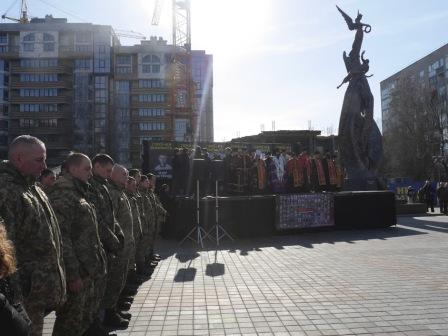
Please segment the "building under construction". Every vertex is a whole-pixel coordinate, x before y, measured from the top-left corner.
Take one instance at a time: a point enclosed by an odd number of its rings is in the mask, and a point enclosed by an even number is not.
[[[68,23],[67,19],[49,16],[29,20],[24,12],[17,23],[0,23],[0,158],[6,158],[8,143],[19,134],[34,134],[47,144],[48,165],[58,165],[70,150],[75,150],[91,155],[100,152],[108,152],[119,162],[128,166],[140,167],[141,161],[142,140],[161,140],[192,141],[196,139],[213,141],[213,102],[212,57],[201,51],[191,51],[191,36],[180,33],[189,30],[189,24],[183,29],[179,28],[181,20],[176,21],[177,35],[173,37],[174,44],[168,44],[165,39],[153,37],[133,46],[122,46],[117,32],[110,26],[85,23]],[[189,17],[189,7],[178,11]]]

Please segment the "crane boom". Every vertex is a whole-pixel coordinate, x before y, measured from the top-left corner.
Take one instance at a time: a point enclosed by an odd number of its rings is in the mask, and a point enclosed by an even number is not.
[[[155,0],[153,15],[151,23],[153,25],[157,25],[159,24],[162,8],[162,1],[164,0]]]

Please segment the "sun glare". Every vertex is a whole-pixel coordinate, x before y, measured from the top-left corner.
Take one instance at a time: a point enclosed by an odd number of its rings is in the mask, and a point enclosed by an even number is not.
[[[192,33],[193,47],[198,46],[205,49],[213,54],[230,56],[244,53],[256,44],[262,39],[268,25],[270,0],[191,0],[192,24]]]

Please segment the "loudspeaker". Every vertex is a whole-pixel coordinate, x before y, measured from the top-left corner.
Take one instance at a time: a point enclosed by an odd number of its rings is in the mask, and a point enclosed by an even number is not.
[[[194,159],[192,162],[192,166],[190,167],[192,171],[192,177],[193,181],[197,180],[202,181],[206,179],[206,175],[207,167],[206,168],[207,162],[203,159]]]
[[[225,173],[224,161],[222,160],[213,160],[212,163],[212,180],[215,180],[220,182],[224,181]]]
[[[395,196],[393,192],[389,191],[367,191],[365,192],[343,192],[335,193],[334,201],[335,215],[335,226],[338,228],[382,228],[396,225],[396,213]]]

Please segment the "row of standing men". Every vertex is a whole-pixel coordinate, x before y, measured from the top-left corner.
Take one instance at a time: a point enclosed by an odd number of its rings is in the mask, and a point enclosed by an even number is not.
[[[127,327],[132,315],[127,312],[140,283],[148,279],[161,257],[153,252],[160,225],[165,221],[166,212],[154,192],[155,178],[152,174],[142,175],[138,169],[127,170],[105,154],[98,154],[92,159],[81,153],[70,153],[61,167],[61,172],[57,178],[47,171],[37,183],[37,179],[45,168],[46,152],[45,144],[34,136],[22,135],[13,140],[10,146],[8,160],[0,163],[0,220],[5,227],[8,237],[14,245],[18,271],[4,279],[0,271],[0,293],[10,304],[21,325],[27,325],[31,331],[11,331],[11,335],[42,335],[44,318],[49,312],[56,311],[56,318],[53,330],[53,336],[109,335],[110,330]],[[6,330],[6,325],[2,325],[2,332]],[[10,327],[15,328],[12,320]]]
[[[224,188],[224,192],[229,195],[248,194],[321,192],[322,191],[336,191],[341,189],[343,178],[343,170],[336,160],[328,152],[323,158],[319,151],[310,156],[305,150],[299,153],[286,153],[286,151],[274,150],[273,154],[268,153],[265,155],[258,151],[252,150],[242,150],[226,148],[223,160],[212,160],[206,149],[197,147],[192,155],[188,155],[186,150],[176,150],[173,159],[173,179],[172,188],[175,195],[190,193],[186,190],[193,189],[185,184],[192,181],[187,177],[198,175],[202,182],[205,194],[211,193],[214,189],[207,186],[215,180],[221,181]],[[194,159],[201,159],[205,160],[203,171],[199,174],[193,173],[195,163]],[[223,162],[221,166],[217,164],[219,161]]]

